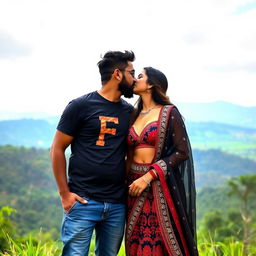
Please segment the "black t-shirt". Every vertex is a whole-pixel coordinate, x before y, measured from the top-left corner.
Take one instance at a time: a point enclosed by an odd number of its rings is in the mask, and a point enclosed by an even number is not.
[[[118,102],[110,102],[95,91],[73,100],[68,104],[61,117],[57,129],[66,134],[74,137],[71,146],[71,153],[69,161],[68,173],[69,179],[68,184],[71,192],[76,193],[81,196],[87,196],[95,200],[116,203],[124,202],[125,188],[125,165],[124,161],[126,150],[126,138],[128,130],[130,115],[133,110],[132,106],[122,99]]]

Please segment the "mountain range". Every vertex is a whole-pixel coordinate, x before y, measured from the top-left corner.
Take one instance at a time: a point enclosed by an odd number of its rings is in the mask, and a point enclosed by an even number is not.
[[[197,122],[214,122],[227,124],[251,128],[256,128],[256,106],[247,107],[226,102],[222,101],[217,101],[210,103],[185,103],[179,102],[176,104],[182,114],[186,120]],[[256,105],[256,99],[254,104]]]
[[[256,153],[256,128],[251,128],[239,126],[232,124],[232,125],[223,123],[211,122],[197,122],[185,120],[185,122],[191,143],[193,148],[206,150],[207,149],[217,149],[244,157],[255,159]],[[6,120],[0,121],[0,145],[5,145],[10,144],[10,145],[31,147],[44,148],[50,148],[56,128],[59,117],[48,117],[44,119],[28,119]]]
[[[214,122],[239,126],[251,128],[256,128],[256,99],[255,102],[255,106],[249,107],[239,105],[222,101],[217,101],[209,103],[199,103],[179,102],[175,103],[178,108],[183,116],[187,121],[201,122]],[[32,112],[26,113],[10,111],[0,111],[0,120],[4,120],[27,119],[42,119],[47,120],[51,122],[56,122],[59,118],[58,116],[54,116],[41,112]]]

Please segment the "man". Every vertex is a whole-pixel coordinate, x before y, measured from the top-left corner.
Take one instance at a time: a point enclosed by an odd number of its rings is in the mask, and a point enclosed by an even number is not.
[[[128,130],[129,120],[133,107],[121,98],[121,94],[128,98],[133,96],[133,89],[135,81],[133,63],[135,57],[133,52],[110,51],[106,53],[98,63],[99,71],[101,75],[102,87],[99,91],[95,91],[73,100],[67,106],[60,119],[51,149],[52,166],[59,192],[64,213],[61,236],[64,244],[62,255],[88,255],[89,248],[93,230],[96,230],[96,256],[117,256],[123,236],[125,217],[125,165],[124,161],[126,148],[126,138]],[[69,160],[68,174],[69,178],[67,183],[66,170],[65,150],[71,144],[71,154]]]

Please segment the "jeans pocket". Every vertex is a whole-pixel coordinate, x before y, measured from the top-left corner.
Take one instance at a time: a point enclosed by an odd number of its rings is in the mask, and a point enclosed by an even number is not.
[[[73,205],[71,207],[67,213],[66,211],[66,214],[70,214],[71,212],[75,207],[78,203],[81,203],[79,201],[75,201]]]

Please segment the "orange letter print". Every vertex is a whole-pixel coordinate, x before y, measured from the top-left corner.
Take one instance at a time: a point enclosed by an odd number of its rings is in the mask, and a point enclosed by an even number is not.
[[[100,146],[104,146],[105,144],[104,138],[106,133],[114,135],[116,134],[116,129],[114,128],[106,128],[106,122],[115,122],[113,123],[118,124],[119,122],[118,118],[114,117],[99,116],[99,119],[101,123],[101,128],[99,136],[97,142],[96,140],[96,145]]]

